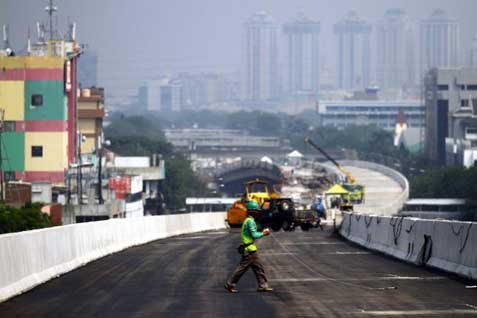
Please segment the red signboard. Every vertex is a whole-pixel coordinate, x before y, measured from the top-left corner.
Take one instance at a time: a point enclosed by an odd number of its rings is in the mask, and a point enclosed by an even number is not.
[[[130,193],[131,187],[131,181],[129,176],[122,176],[120,177],[110,178],[109,183],[109,187],[110,189],[115,191],[116,197],[118,199],[124,199],[126,196],[126,194]]]

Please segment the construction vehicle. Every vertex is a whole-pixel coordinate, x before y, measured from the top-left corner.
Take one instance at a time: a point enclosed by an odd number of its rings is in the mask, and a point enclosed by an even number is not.
[[[345,181],[339,184],[348,192],[348,194],[344,201],[347,205],[347,209],[352,209],[352,204],[359,204],[364,201],[365,193],[365,189],[363,185],[355,183],[357,182],[353,175],[342,166],[333,158],[327,154],[324,150],[313,142],[310,138],[306,137],[304,141],[322,154],[337,167],[337,168],[345,177]]]
[[[267,181],[257,179],[246,183],[245,188],[246,192],[241,199],[236,201],[227,212],[227,222],[232,227],[240,227],[247,216],[246,202],[253,200],[257,202],[261,207],[261,211],[256,215],[255,219],[259,227],[270,227],[273,231],[278,231],[283,228],[285,230],[290,230],[294,227],[295,210],[293,202],[290,198],[282,198],[276,190],[270,191]]]

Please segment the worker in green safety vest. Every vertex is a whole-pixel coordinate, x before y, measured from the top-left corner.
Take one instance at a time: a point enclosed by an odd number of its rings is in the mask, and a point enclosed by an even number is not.
[[[257,291],[262,292],[270,292],[274,290],[268,286],[268,282],[265,273],[264,269],[257,252],[257,247],[255,244],[255,240],[270,235],[270,229],[265,229],[261,232],[257,230],[257,226],[253,216],[260,211],[260,207],[256,201],[249,201],[246,205],[248,215],[243,224],[241,230],[241,241],[242,243],[239,248],[239,252],[242,256],[240,262],[234,271],[230,279],[225,283],[225,287],[229,292],[234,293],[238,292],[236,285],[244,273],[250,268],[254,271],[255,276],[257,280],[258,287]]]

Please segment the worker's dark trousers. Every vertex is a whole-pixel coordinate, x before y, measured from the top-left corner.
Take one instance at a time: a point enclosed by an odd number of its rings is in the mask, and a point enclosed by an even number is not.
[[[233,273],[231,277],[228,282],[230,285],[235,286],[244,273],[251,267],[256,277],[259,288],[268,287],[267,278],[266,279],[264,268],[260,260],[257,252],[252,253],[247,253],[243,255],[239,264]]]

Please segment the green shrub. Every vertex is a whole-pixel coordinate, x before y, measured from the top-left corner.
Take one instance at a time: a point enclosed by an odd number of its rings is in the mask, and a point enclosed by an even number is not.
[[[33,204],[28,204],[19,209],[1,204],[0,205],[0,234],[10,233],[43,228],[52,226],[48,215],[41,212],[42,205],[37,203]]]

